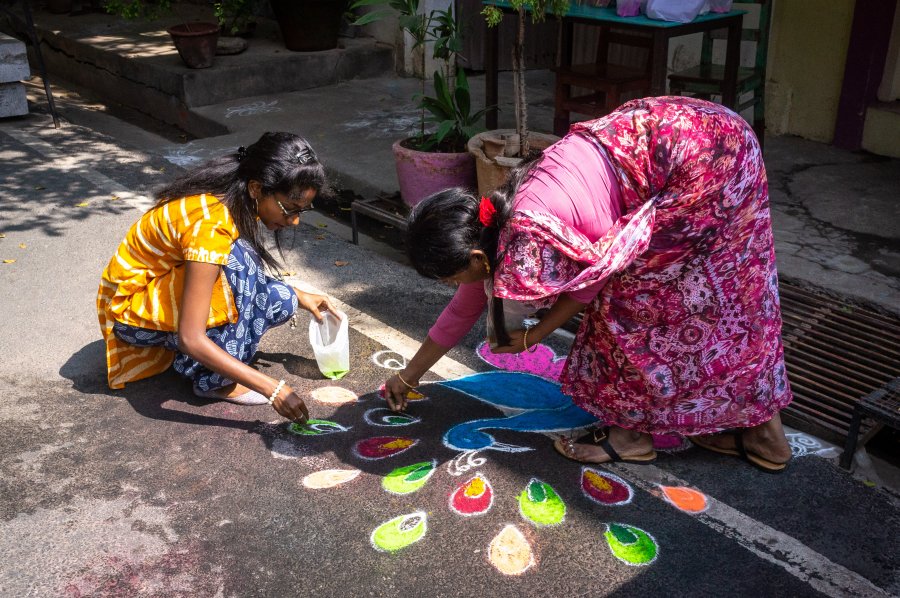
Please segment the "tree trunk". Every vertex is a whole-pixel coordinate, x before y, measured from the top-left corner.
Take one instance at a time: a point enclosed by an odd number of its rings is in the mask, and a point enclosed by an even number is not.
[[[527,119],[527,108],[525,92],[525,61],[524,56],[526,13],[524,6],[518,9],[518,29],[513,51],[513,68],[515,95],[514,101],[516,122],[516,130],[520,140],[520,156],[525,157],[529,151]]]

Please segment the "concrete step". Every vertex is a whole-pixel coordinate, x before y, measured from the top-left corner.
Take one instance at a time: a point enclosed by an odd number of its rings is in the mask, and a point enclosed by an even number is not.
[[[221,125],[195,114],[193,108],[227,102],[241,98],[305,90],[359,77],[372,77],[391,71],[393,67],[393,49],[368,38],[341,38],[337,49],[318,52],[291,52],[283,46],[276,22],[262,18],[247,50],[241,54],[216,57],[214,65],[207,69],[189,69],[181,61],[165,28],[180,21],[171,18],[154,21],[129,21],[105,14],[70,16],[36,12],[34,20],[51,81],[57,76],[94,91],[99,97],[140,111],[154,118],[179,127],[196,136],[218,135],[227,132]],[[185,5],[186,10],[199,13],[183,16],[192,20],[211,20],[202,13],[207,8]],[[7,21],[4,28],[9,29],[13,24]]]

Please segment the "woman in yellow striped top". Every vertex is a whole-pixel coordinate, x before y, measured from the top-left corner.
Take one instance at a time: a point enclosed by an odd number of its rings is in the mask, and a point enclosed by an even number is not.
[[[97,304],[100,323],[107,347],[108,384],[114,389],[161,372],[170,366],[193,381],[195,395],[246,404],[271,404],[278,413],[296,422],[308,419],[306,405],[290,387],[248,366],[266,330],[287,322],[299,306],[321,319],[320,310],[335,310],[325,296],[302,292],[268,276],[265,271],[278,272],[278,263],[264,246],[259,222],[274,233],[278,250],[278,229],[298,225],[300,213],[312,208],[313,197],[327,188],[324,169],[307,141],[290,133],[265,133],[255,144],[195,168],[156,193],[157,204],[132,226],[102,275]]]

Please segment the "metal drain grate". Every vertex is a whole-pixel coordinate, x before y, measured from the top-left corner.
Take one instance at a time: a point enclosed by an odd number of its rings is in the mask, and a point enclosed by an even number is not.
[[[861,398],[883,387],[900,374],[900,320],[844,303],[829,297],[814,293],[782,281],[780,286],[786,366],[795,401],[781,413],[786,423],[842,444],[847,436],[854,408]],[[862,432],[863,443],[876,431],[870,422],[864,422]]]

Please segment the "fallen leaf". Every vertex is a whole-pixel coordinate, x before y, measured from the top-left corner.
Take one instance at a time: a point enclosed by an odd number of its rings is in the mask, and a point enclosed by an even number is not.
[[[112,201],[117,201],[121,199],[120,197],[116,195],[112,195],[110,199]]]
[[[346,207],[340,206],[340,210],[345,211],[350,211],[353,209],[350,207]]]
[[[284,276],[293,276],[297,274],[297,272],[293,271],[283,271],[282,274]]]
[[[321,228],[327,228],[328,225],[325,223],[319,223],[317,226]]]
[[[333,263],[338,267],[342,267],[347,265],[351,262],[345,261],[337,260]]]
[[[162,166],[157,169],[160,173],[166,172],[165,171],[165,166]]]
[[[319,240],[323,240],[327,237],[324,235],[318,235],[314,237],[316,238],[314,239]]]
[[[28,246],[24,243],[20,243],[19,246],[22,249],[24,249]]]
[[[868,487],[876,487],[877,485],[876,483],[870,480],[864,480],[863,483]]]
[[[16,262],[16,259],[4,259],[3,262],[5,264],[11,264]]]
[[[35,186],[34,189],[37,190],[45,190],[45,187],[41,186]]]
[[[81,202],[76,204],[75,203],[76,207],[86,207],[88,206],[90,202],[86,201],[85,201],[83,202]]]

